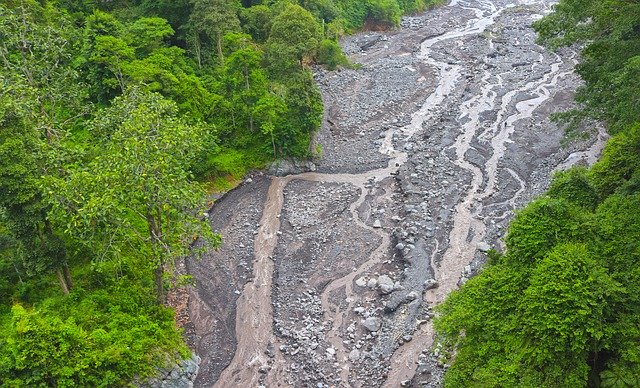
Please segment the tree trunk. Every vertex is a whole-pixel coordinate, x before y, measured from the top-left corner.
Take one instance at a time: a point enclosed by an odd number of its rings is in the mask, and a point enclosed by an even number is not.
[[[21,276],[19,271],[15,264],[16,263],[12,263],[17,275],[19,279],[20,284],[23,284],[24,283]]]
[[[201,46],[199,34],[196,32],[194,35],[194,49],[197,61],[198,67],[200,70],[202,67]]]
[[[164,296],[163,277],[164,270],[162,264],[160,264],[155,268],[154,272],[154,276],[156,292],[157,302],[160,304],[164,304],[165,300]]]
[[[69,289],[66,283],[65,278],[62,272],[61,272],[60,269],[56,270],[56,274],[58,278],[61,288],[64,294],[67,295],[69,294]]]
[[[276,149],[274,137],[273,131],[274,130],[270,131],[272,143],[274,155],[274,159],[276,156]]]
[[[119,72],[119,76],[118,79],[120,84],[121,90],[124,95],[126,86],[125,88],[124,76],[122,72]]]
[[[222,35],[223,34],[219,33],[217,35],[217,45],[218,53],[220,61],[220,65],[223,66],[224,66],[224,56],[223,54],[221,41],[222,39]]]
[[[63,265],[63,274],[67,285],[69,290],[70,290],[74,287],[70,271],[69,267],[66,261],[65,261]]]
[[[148,207],[146,216],[149,230],[153,254],[157,257],[155,257],[157,265],[154,271],[154,279],[158,304],[163,304],[165,301],[164,289],[163,285],[164,263],[163,255],[161,246],[162,238],[162,213],[159,207],[154,208]]]

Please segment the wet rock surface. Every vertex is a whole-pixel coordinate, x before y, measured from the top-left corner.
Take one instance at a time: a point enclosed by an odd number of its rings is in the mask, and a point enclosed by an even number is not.
[[[212,209],[212,226],[223,234],[226,246],[200,262],[192,261],[189,270],[197,279],[191,295],[193,336],[198,354],[203,358],[196,386],[231,386],[360,387],[439,387],[443,371],[432,332],[432,308],[475,273],[485,262],[488,249],[503,249],[501,240],[514,211],[544,191],[555,168],[569,166],[576,157],[592,160],[599,147],[592,141],[560,146],[564,131],[549,121],[549,114],[570,107],[572,95],[579,82],[572,70],[577,58],[570,49],[553,54],[536,45],[530,23],[549,10],[551,2],[544,0],[511,1],[459,1],[403,20],[401,30],[388,33],[364,33],[347,38],[342,44],[352,60],[362,65],[361,70],[316,71],[326,105],[325,120],[317,141],[323,145],[323,158],[314,165],[316,170],[282,177],[258,177],[221,199]],[[235,317],[236,290],[242,293],[240,300],[257,300],[250,309],[241,303]]]
[[[190,358],[177,361],[166,367],[157,370],[156,376],[149,379],[143,383],[134,383],[134,385],[143,388],[190,388],[194,386],[194,381],[196,378],[201,360],[197,355],[193,354]]]

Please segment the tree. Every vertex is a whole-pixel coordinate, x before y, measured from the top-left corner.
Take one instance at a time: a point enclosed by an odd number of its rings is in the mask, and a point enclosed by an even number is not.
[[[256,42],[261,44],[265,42],[268,38],[272,23],[273,18],[272,15],[272,11],[268,6],[260,4],[262,5],[255,5],[251,7],[243,9],[240,14],[240,18],[243,31],[251,35]]]
[[[147,55],[165,45],[164,39],[173,36],[174,32],[173,28],[168,23],[165,19],[157,17],[147,18],[149,17],[144,17],[138,19],[128,26],[129,39],[133,47],[138,51],[139,55]]]
[[[240,32],[240,23],[237,14],[240,6],[237,0],[192,0],[193,9],[189,17],[188,28],[190,32],[191,44],[198,63],[199,67],[203,66],[204,59],[203,52],[203,45],[213,45],[217,49],[219,65],[224,63],[224,57],[222,45],[222,40],[224,35],[229,32]]]
[[[178,256],[187,254],[194,238],[201,237],[215,246],[220,240],[201,217],[205,207],[204,192],[198,184],[192,181],[187,169],[202,145],[203,126],[189,125],[177,117],[176,104],[156,94],[132,87],[122,96],[115,99],[113,106],[104,110],[92,123],[93,131],[100,135],[102,152],[85,168],[73,170],[67,179],[51,180],[50,187],[57,222],[66,226],[65,233],[97,251],[99,258],[134,261],[153,268],[157,298],[161,304],[164,300],[164,273]]]
[[[600,1],[590,0],[563,0],[554,6],[554,12],[534,23],[534,27],[539,34],[539,41],[554,49],[560,47],[576,43],[585,44],[581,57],[581,62],[576,69],[585,82],[585,86],[577,91],[576,100],[583,104],[582,115],[608,121],[610,133],[615,133],[636,122],[640,114],[640,97],[637,92],[636,84],[640,71],[640,37],[638,23],[640,19],[640,5],[637,1],[615,0]]]
[[[640,233],[640,183],[636,126],[612,137],[605,150],[602,159],[589,170],[576,169],[555,175],[547,194],[553,198],[544,197],[535,201],[519,212],[509,228],[506,253],[490,261],[485,269],[454,292],[439,307],[435,327],[443,347],[455,353],[445,376],[445,386],[571,387],[578,386],[600,387],[635,386],[640,375],[640,353],[637,345],[640,340],[640,245],[637,237]]]
[[[0,206],[5,214],[10,233],[16,244],[25,268],[32,276],[54,271],[58,277],[62,291],[67,294],[73,285],[68,265],[67,249],[64,242],[49,220],[50,208],[45,201],[46,193],[41,186],[42,178],[60,174],[62,165],[68,161],[68,152],[65,147],[65,142],[76,122],[86,114],[90,105],[84,103],[84,95],[76,73],[70,65],[73,60],[71,42],[73,30],[66,16],[47,4],[42,5],[34,1],[24,1],[10,9],[0,5],[0,56],[2,67],[0,105],[0,157]]]
[[[262,133],[270,135],[270,137],[273,149],[273,155],[276,159],[277,153],[275,136],[276,125],[275,123],[277,118],[285,113],[287,108],[283,101],[274,94],[267,94],[257,101],[252,113],[257,116],[261,122],[261,127]]]
[[[401,15],[401,11],[398,3],[394,0],[367,0],[367,19],[372,22],[385,24],[391,26],[395,26],[399,25]]]
[[[271,68],[275,74],[286,74],[295,70],[296,63],[301,70],[304,59],[312,54],[317,47],[322,36],[321,30],[316,20],[313,15],[303,8],[294,4],[287,4],[283,11],[274,19],[266,47]]]
[[[115,78],[116,82],[112,82],[112,79],[107,79],[102,82],[112,88],[118,85],[121,92],[124,92],[126,85],[124,71],[126,64],[135,58],[135,52],[133,48],[128,45],[125,41],[117,37],[106,35],[102,35],[95,38],[95,51],[90,60],[96,63],[104,66],[111,71]]]
[[[233,104],[234,122],[241,121],[252,135],[254,128],[254,106],[268,91],[268,82],[266,73],[261,66],[263,54],[259,47],[252,42],[250,36],[243,34],[226,34],[225,39],[225,45],[233,50],[225,60],[224,73],[224,81],[227,91],[227,97]],[[238,119],[234,119],[237,114]]]

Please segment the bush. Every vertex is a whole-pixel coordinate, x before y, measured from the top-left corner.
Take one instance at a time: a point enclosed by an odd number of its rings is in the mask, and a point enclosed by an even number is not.
[[[367,20],[376,23],[385,24],[391,26],[396,26],[400,24],[401,10],[398,4],[395,0],[368,0],[367,5]]]
[[[339,45],[333,40],[326,39],[321,42],[317,55],[317,61],[318,63],[326,65],[329,70],[335,70],[339,66],[345,66],[349,65],[349,61],[342,51]]]
[[[593,166],[590,172],[591,179],[600,196],[605,197],[611,194],[633,176],[634,172],[640,170],[640,125],[635,125],[626,131],[619,133],[611,138],[608,142],[599,161]]]
[[[575,234],[579,211],[575,207],[565,200],[543,198],[529,204],[526,208],[519,212],[510,225],[506,241],[508,252],[504,259],[514,262],[529,265],[542,258],[559,242]]]
[[[583,167],[575,167],[565,171],[559,172],[555,175],[547,192],[547,195],[556,199],[562,199],[587,209],[594,210],[600,200],[597,193],[589,179],[587,169]]]
[[[67,298],[61,297],[49,299],[39,307],[27,308],[20,305],[14,305],[2,328],[0,343],[0,380],[7,386],[57,386],[64,387],[87,386],[123,386],[136,377],[146,377],[152,375],[156,369],[169,359],[186,356],[189,352],[175,326],[172,312],[164,307],[157,306],[151,289],[147,290],[123,283],[110,288],[88,293],[77,287]]]

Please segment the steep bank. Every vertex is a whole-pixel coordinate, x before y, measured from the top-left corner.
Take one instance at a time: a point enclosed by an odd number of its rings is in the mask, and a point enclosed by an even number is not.
[[[196,384],[288,386],[414,386],[437,385],[441,373],[429,356],[432,343],[431,308],[482,264],[485,250],[497,247],[514,210],[544,189],[554,168],[571,164],[570,154],[598,152],[589,142],[561,149],[562,130],[547,120],[550,114],[570,106],[578,80],[572,72],[576,54],[568,50],[553,54],[536,45],[530,23],[548,10],[550,1],[497,2],[460,0],[417,17],[405,18],[402,30],[386,34],[366,33],[348,38],[343,45],[353,61],[363,64],[362,69],[316,73],[325,101],[325,121],[318,139],[323,146],[323,158],[316,172],[277,178],[253,179],[215,205],[211,224],[227,238],[222,249],[189,268],[197,283],[190,300],[197,351],[203,360]],[[232,274],[224,280],[216,271]]]

